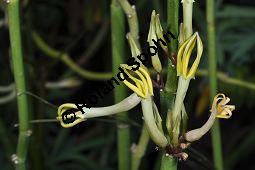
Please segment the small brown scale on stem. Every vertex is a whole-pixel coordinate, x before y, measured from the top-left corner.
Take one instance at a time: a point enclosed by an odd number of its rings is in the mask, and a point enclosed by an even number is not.
[[[171,155],[176,158],[180,161],[186,161],[188,157],[188,154],[185,152],[184,151],[190,144],[190,143],[184,140],[183,140],[182,136],[179,141],[179,145],[177,146],[173,146],[169,145],[165,148],[167,153],[167,154]]]
[[[175,147],[168,146],[167,148],[166,146],[166,150],[167,154],[168,154],[176,158],[180,161],[186,161],[188,157],[188,154],[182,151],[184,150],[179,146]]]

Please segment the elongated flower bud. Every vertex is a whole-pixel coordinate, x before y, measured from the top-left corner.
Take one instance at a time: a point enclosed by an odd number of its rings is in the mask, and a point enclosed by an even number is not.
[[[136,57],[141,54],[141,52],[138,47],[135,41],[131,35],[130,33],[127,33],[126,37],[128,40],[130,46],[132,57]]]
[[[153,39],[155,41],[157,40],[156,29],[155,24],[156,26],[155,20],[156,22],[156,15],[155,10],[153,10],[151,15],[151,19],[149,32],[147,42],[148,42],[150,47],[154,47],[153,46],[156,48],[155,54],[151,56],[153,68],[159,73],[162,71],[162,66],[160,60],[158,56],[158,51],[156,47],[154,45]],[[149,49],[150,51],[150,48]]]
[[[141,52],[138,47],[133,37],[130,33],[127,33],[126,37],[128,40],[131,51],[131,54],[134,59],[135,57],[135,61],[139,62],[142,67],[143,65],[143,63],[136,57],[141,54]]]
[[[158,13],[155,17],[155,23],[156,31],[157,39],[160,40],[160,42],[159,40],[160,45],[165,52],[166,53],[168,53],[168,49],[167,46],[166,41],[163,34],[163,29],[160,22],[159,15]],[[162,41],[166,42],[163,44]]]
[[[179,38],[178,36],[179,45],[182,45],[185,40],[184,30],[183,25],[183,24],[182,22],[179,27]]]

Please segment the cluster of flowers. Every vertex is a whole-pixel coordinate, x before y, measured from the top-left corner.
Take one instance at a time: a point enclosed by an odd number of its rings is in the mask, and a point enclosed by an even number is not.
[[[163,28],[161,27],[158,15],[157,16],[153,10],[151,17],[151,22],[148,37],[149,48],[147,49],[148,54],[144,53],[141,53],[136,43],[128,33],[128,38],[131,49],[131,52],[133,57],[128,59],[127,64],[121,64],[119,68],[120,71],[117,75],[118,79],[124,83],[130,89],[135,92],[120,102],[111,106],[97,108],[93,107],[87,108],[86,106],[72,103],[66,103],[60,106],[58,110],[58,119],[63,127],[71,127],[90,118],[103,116],[107,116],[126,111],[131,109],[140,103],[142,107],[143,117],[147,132],[154,143],[161,148],[166,148],[168,153],[181,159],[186,160],[188,156],[183,150],[187,148],[191,143],[199,139],[210,130],[216,118],[230,118],[235,107],[234,105],[228,105],[230,99],[223,94],[216,95],[213,101],[208,121],[201,127],[187,132],[182,123],[187,121],[187,115],[184,104],[184,100],[189,86],[190,80],[194,78],[203,52],[203,43],[197,31],[192,35],[188,37],[184,37],[185,30],[182,24],[180,25],[179,46],[177,57],[176,69],[178,78],[178,85],[175,98],[173,105],[172,110],[168,110],[166,120],[162,121],[161,115],[158,110],[153,98],[153,88],[150,74],[144,64],[148,60],[149,54],[151,57],[153,68],[159,73],[163,70],[157,53],[159,47],[166,51],[167,51],[166,39],[169,42],[168,34],[173,35],[169,32],[163,36]],[[74,110],[73,116],[68,115],[64,116],[66,118],[75,118],[66,124],[63,120],[64,112]],[[195,47],[197,48],[195,60],[189,67],[190,59]],[[119,81],[114,77],[108,81],[112,88],[114,88],[113,81],[119,86]],[[155,49],[152,54],[151,49]],[[154,42],[156,46],[152,46]],[[164,121],[166,125],[162,125]],[[162,129],[166,127],[166,131]],[[98,100],[96,96],[96,101]]]

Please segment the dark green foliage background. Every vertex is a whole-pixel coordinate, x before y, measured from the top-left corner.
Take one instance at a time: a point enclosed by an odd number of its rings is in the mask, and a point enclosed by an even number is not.
[[[31,31],[37,31],[49,45],[59,50],[69,53],[76,62],[84,68],[100,72],[111,70],[110,1],[106,0],[97,1],[87,0],[67,0],[63,1],[55,0],[28,0],[22,2],[22,22],[23,44],[29,91],[35,94],[57,106],[65,102],[80,102],[89,94],[98,88],[103,82],[88,81],[71,71],[59,60],[50,58],[42,53],[35,45],[31,36]],[[51,123],[31,124],[32,133],[28,157],[28,167],[32,170],[64,170],[70,169],[74,170],[85,169],[91,170],[95,169],[108,170],[117,169],[116,130],[114,117],[91,119],[70,129],[64,129],[57,123]],[[218,59],[218,69],[232,77],[255,83],[255,2],[251,0],[242,1],[234,0],[217,0],[216,19]],[[231,103],[235,104],[236,108],[231,119],[221,121],[225,169],[243,169],[250,170],[255,169],[254,160],[255,154],[255,118],[254,109],[255,91],[219,81],[219,91],[225,93],[232,99]],[[0,169],[13,169],[13,163],[10,156],[15,153],[18,129],[14,125],[18,122],[15,98],[11,101],[0,105],[1,110],[0,123]],[[196,81],[192,80],[190,89],[186,98],[186,104],[189,117],[189,129],[199,127],[208,118],[209,102],[204,110],[204,114],[198,117],[195,112],[199,99],[208,85],[208,77],[197,77]],[[206,135],[188,150],[190,157],[188,161],[179,164],[179,169],[213,169],[210,135]],[[150,12],[155,8],[161,16],[162,25],[166,26],[166,2],[154,0],[141,0],[136,2],[140,28],[140,40],[143,49],[146,49],[146,42],[150,18]],[[13,83],[12,67],[10,63],[8,28],[5,24],[0,29],[0,65],[1,69],[0,76],[0,86],[6,86]],[[200,68],[208,69],[207,59],[205,2],[197,0],[194,9],[194,29],[200,32],[205,48]],[[31,97],[31,119],[54,119],[57,113],[55,108],[50,107],[36,98]],[[49,81],[56,81],[71,77],[77,77],[82,83],[80,87],[62,89],[46,89],[45,84]],[[133,142],[137,142],[141,128],[141,111],[139,107],[130,112],[130,123]],[[155,145],[151,143],[142,162],[141,169],[157,169],[158,161],[158,153],[155,149]],[[98,43],[98,47],[91,51],[91,44],[102,28],[106,32]],[[98,102],[98,106],[105,106],[113,104],[113,93]],[[4,6],[1,2],[1,21],[5,20]],[[127,59],[130,54],[127,43],[127,51]],[[1,92],[1,97],[7,94]]]

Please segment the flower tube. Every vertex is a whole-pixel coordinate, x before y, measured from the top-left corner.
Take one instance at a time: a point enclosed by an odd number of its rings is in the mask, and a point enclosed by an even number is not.
[[[90,109],[85,107],[83,108],[84,114],[80,111],[78,109],[76,105],[72,103],[66,103],[59,106],[58,111],[58,115],[57,119],[59,120],[61,125],[65,128],[73,127],[75,125],[89,118],[101,117],[102,116],[107,116],[127,111],[133,108],[140,103],[141,99],[142,98],[138,97],[136,93],[131,94],[131,95],[120,102],[111,106],[103,107],[94,107],[90,108]],[[64,120],[70,120],[70,122],[66,121]]]
[[[131,69],[133,68],[128,66],[124,64],[120,66],[127,72],[131,72],[132,74],[127,73],[131,76],[129,78],[134,82],[132,83],[127,80],[123,81],[123,83],[141,97],[141,102],[143,114],[144,121],[146,126],[146,128],[150,136],[154,143],[160,147],[164,147],[168,145],[168,142],[164,134],[161,122],[162,122],[161,118],[159,114],[155,104],[154,104],[152,96],[153,96],[153,88],[151,79],[148,73],[144,68],[140,67],[138,70],[134,71]],[[136,77],[132,75],[136,75],[138,77]]]
[[[167,124],[166,124],[170,137],[172,140],[172,145],[177,146],[179,142],[180,128],[182,116],[182,112],[183,102],[185,98],[189,85],[191,79],[194,78],[196,70],[197,70],[202,54],[203,50],[203,45],[198,33],[196,32],[188,39],[182,44],[178,51],[177,58],[177,76],[179,76],[178,85],[176,96],[173,108],[173,110],[168,113],[167,116]],[[196,44],[197,48],[197,52],[196,57],[190,69],[188,68],[191,55]]]

